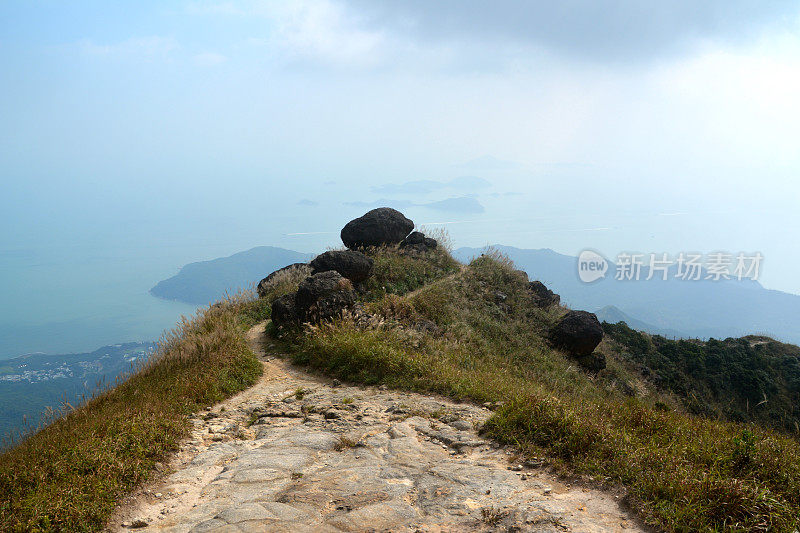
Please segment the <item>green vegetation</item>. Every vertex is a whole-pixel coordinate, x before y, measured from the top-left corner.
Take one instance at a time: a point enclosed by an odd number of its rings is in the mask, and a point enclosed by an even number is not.
[[[295,360],[343,379],[421,391],[431,391],[480,402],[503,402],[484,427],[487,436],[519,446],[524,455],[549,457],[551,464],[565,473],[589,477],[599,484],[625,486],[629,502],[649,524],[672,531],[793,531],[800,523],[800,445],[792,438],[748,424],[708,419],[685,411],[674,395],[659,390],[635,371],[626,356],[617,355],[614,342],[600,344],[609,366],[595,376],[584,373],[569,358],[547,346],[543,336],[564,311],[560,308],[541,310],[532,304],[525,281],[501,255],[479,257],[463,270],[447,276],[440,270],[436,278],[418,289],[417,273],[404,282],[401,271],[390,268],[394,290],[379,296],[373,291],[365,310],[381,318],[367,325],[350,317],[286,337]],[[437,333],[416,326],[421,320],[436,323]],[[399,264],[392,253],[381,261]]]
[[[442,245],[422,256],[403,253],[395,247],[382,247],[366,251],[374,260],[373,275],[364,283],[368,301],[378,299],[388,294],[403,294],[418,289],[435,280],[458,271],[461,265],[450,255],[447,249],[447,244],[439,235]]]
[[[796,436],[800,435],[800,348],[760,336],[703,341],[691,340],[674,341],[632,330],[624,322],[614,324],[603,323],[604,330],[618,345],[622,357],[641,367],[641,371],[654,377],[659,384],[682,398],[687,409],[691,412],[705,416],[745,422],[754,422],[762,426],[788,432]]]
[[[150,477],[157,462],[163,461],[189,432],[188,416],[202,408],[211,405],[253,384],[262,371],[261,364],[246,344],[239,312],[251,305],[242,300],[230,300],[212,307],[191,320],[185,320],[161,342],[157,354],[126,382],[97,396],[26,439],[0,457],[0,531],[98,531],[112,514],[116,500]]]

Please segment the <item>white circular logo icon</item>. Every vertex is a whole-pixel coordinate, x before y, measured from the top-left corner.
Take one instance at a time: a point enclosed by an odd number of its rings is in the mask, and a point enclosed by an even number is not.
[[[578,257],[578,274],[581,281],[586,283],[590,283],[605,277],[608,267],[608,262],[603,256],[598,253],[591,250],[583,250]]]

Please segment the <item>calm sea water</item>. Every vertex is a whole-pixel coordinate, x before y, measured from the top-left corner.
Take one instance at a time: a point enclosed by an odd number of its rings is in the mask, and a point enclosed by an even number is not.
[[[148,291],[156,282],[175,273],[186,257],[203,258],[214,251],[157,249],[125,246],[106,246],[102,248],[49,246],[45,248],[20,248],[0,250],[0,360],[31,352],[60,353],[87,352],[106,345],[129,341],[156,340],[164,330],[172,327],[180,316],[195,313],[195,307],[176,302],[164,301],[151,296]]]

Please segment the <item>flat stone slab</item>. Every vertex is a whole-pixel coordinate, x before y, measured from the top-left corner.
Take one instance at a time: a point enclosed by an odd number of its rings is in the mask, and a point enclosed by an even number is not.
[[[250,331],[252,346],[262,356],[265,372],[258,384],[195,418],[193,433],[171,463],[172,473],[121,505],[110,525],[111,531],[129,531],[121,524],[143,519],[148,525],[136,531],[188,533],[192,532],[415,531],[428,532],[494,531],[579,532],[643,531],[637,521],[621,508],[613,495],[589,488],[566,485],[542,468],[529,468],[508,463],[515,450],[480,438],[476,430],[492,413],[485,408],[424,395],[337,384],[308,373],[264,352],[260,341],[263,325]]]

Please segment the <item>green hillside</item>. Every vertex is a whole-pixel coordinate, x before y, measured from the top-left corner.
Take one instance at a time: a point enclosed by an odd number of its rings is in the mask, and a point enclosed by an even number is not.
[[[796,436],[800,435],[800,348],[761,336],[751,336],[721,340],[669,340],[657,335],[652,336],[632,329],[623,322],[615,324],[603,323],[604,330],[617,345],[620,357],[637,365],[640,372],[652,377],[655,383],[679,396],[689,412],[735,421],[750,422],[788,432]]]

